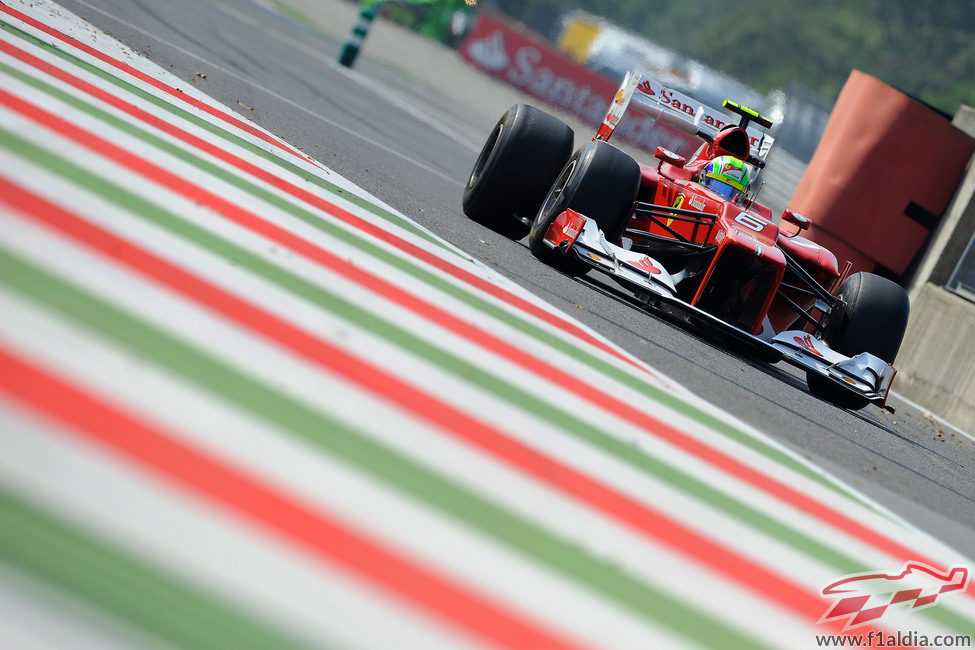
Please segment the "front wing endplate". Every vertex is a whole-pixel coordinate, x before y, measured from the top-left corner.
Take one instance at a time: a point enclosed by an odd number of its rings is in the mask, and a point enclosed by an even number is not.
[[[570,210],[558,216],[544,236],[545,243],[567,255],[572,255],[597,270],[607,275],[649,304],[663,304],[678,308],[687,316],[706,324],[762,350],[762,357],[782,361],[823,377],[838,387],[885,408],[886,402],[896,371],[890,364],[867,352],[849,357],[829,348],[825,342],[801,330],[784,331],[770,337],[756,336],[705,312],[677,297],[674,279],[659,262],[647,255],[627,250],[608,242],[593,220]]]

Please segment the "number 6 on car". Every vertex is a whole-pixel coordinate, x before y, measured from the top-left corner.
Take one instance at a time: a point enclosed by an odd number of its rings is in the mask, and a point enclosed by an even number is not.
[[[757,232],[762,233],[765,229],[766,223],[752,216],[745,213],[737,214],[734,220],[738,223]]]

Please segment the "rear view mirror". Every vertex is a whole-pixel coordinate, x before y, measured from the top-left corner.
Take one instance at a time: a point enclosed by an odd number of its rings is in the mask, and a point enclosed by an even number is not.
[[[783,212],[782,221],[795,225],[798,229],[797,233],[808,229],[812,222],[807,218],[791,209],[787,208]]]
[[[668,163],[679,168],[683,168],[687,161],[685,158],[662,147],[657,147],[655,151],[654,156],[660,160]]]

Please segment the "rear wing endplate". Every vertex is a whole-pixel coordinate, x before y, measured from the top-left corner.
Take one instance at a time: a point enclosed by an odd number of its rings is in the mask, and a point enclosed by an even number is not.
[[[632,109],[655,121],[690,135],[696,135],[700,132],[712,137],[724,126],[736,123],[735,118],[721,110],[705,105],[678,91],[664,86],[635,68],[627,73],[596,136],[600,140],[609,140],[627,110]],[[745,129],[749,137],[751,155],[764,162],[770,151],[775,138],[749,124]],[[758,126],[765,126],[765,122],[754,120]]]

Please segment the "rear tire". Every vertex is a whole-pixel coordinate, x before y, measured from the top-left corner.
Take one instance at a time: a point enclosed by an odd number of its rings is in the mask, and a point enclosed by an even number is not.
[[[528,234],[530,221],[538,210],[549,188],[571,154],[573,145],[573,131],[563,122],[539,109],[520,103],[510,108],[499,120],[484,146],[468,179],[463,196],[463,210],[469,218],[507,237],[517,240]]]
[[[632,157],[603,141],[592,141],[583,146],[570,158],[547,194],[532,225],[529,237],[529,247],[534,256],[543,262],[571,275],[581,275],[589,268],[585,263],[548,247],[544,241],[545,233],[558,215],[570,208],[594,220],[610,242],[618,242],[630,217],[641,181],[640,167]]]
[[[905,334],[910,310],[909,298],[905,290],[894,282],[871,273],[861,272],[852,275],[842,284],[837,295],[845,303],[839,312],[830,315],[823,332],[825,341],[832,349],[851,357],[866,351],[891,364],[895,359]],[[807,383],[812,393],[843,408],[856,410],[870,403],[864,399],[848,394],[818,375],[807,373]]]

